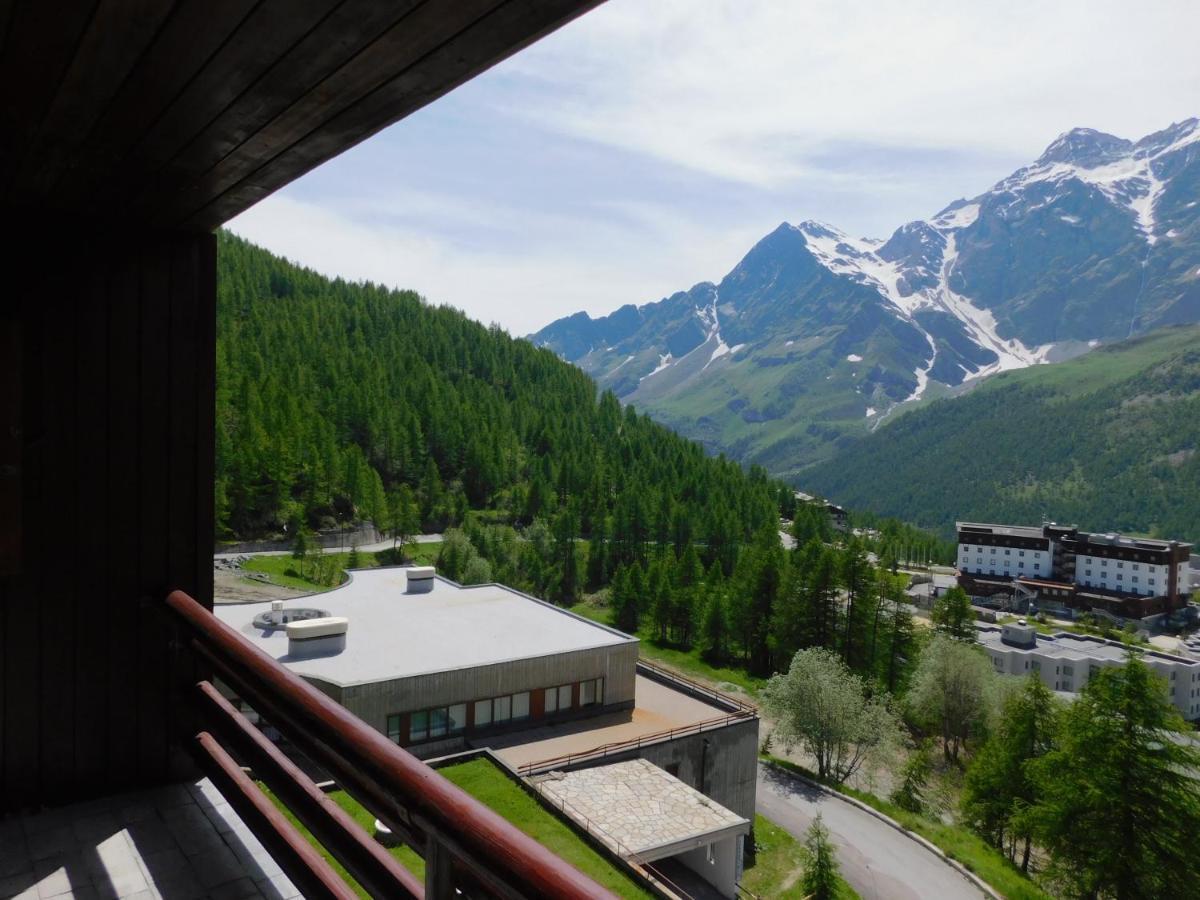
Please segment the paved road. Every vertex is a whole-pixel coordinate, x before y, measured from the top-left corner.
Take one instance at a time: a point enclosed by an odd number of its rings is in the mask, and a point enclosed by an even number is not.
[[[280,556],[291,555],[292,550],[281,550],[233,553],[214,553],[214,560],[228,559],[247,556]],[[376,552],[391,549],[393,545],[392,538],[372,544],[358,546],[359,552]],[[443,536],[439,534],[424,534],[411,537],[408,543],[435,543],[443,540]],[[323,553],[348,553],[351,548],[348,544],[344,547],[337,546],[324,548]]]
[[[941,900],[979,900],[984,896],[978,888],[926,848],[857,807],[776,770],[759,765],[757,808],[760,813],[801,840],[815,815],[820,812],[837,848],[842,875],[864,900],[921,900],[926,897]]]

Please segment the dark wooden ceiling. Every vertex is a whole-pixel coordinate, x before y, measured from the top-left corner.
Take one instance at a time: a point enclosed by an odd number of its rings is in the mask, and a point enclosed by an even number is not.
[[[152,0],[0,0],[0,94],[0,191],[5,209],[190,230],[211,230],[309,170],[405,116],[601,2],[593,0]]]

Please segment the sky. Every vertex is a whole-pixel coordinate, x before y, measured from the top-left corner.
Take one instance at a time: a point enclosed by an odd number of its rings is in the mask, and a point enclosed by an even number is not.
[[[287,186],[229,223],[230,229],[275,252],[324,273],[406,288],[521,336],[580,309],[599,316],[627,303],[643,304],[726,274],[756,242],[783,221],[820,220],[859,236],[885,237],[903,223],[932,215],[959,197],[973,197],[1038,155],[1057,135],[1073,127],[1090,127],[1134,139],[1200,113],[1200,4],[1193,0],[1080,0],[976,2],[957,0],[610,0],[559,31]]]

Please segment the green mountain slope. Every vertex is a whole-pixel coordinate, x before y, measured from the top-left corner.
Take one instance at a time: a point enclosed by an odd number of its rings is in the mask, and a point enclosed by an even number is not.
[[[735,463],[706,456],[701,447],[621,405],[611,393],[599,394],[591,378],[551,353],[470,320],[455,310],[430,306],[413,293],[327,279],[224,233],[218,239],[218,361],[216,493],[218,536],[245,538],[363,518],[381,522],[387,515],[388,495],[406,485],[420,509],[420,528],[437,531],[462,522],[469,509],[498,510],[501,518],[522,526],[541,519],[581,536],[612,535],[614,564],[639,542],[704,540],[708,554],[730,565],[737,546],[762,526],[776,527],[779,500],[791,494],[759,470],[746,473]]]
[[[1094,530],[1116,530],[1200,541],[1200,326],[1177,326],[1097,350],[1071,361],[996,375],[967,396],[935,402],[898,418],[842,452],[837,458],[805,473],[805,485],[852,507],[893,515],[949,535],[955,518],[1037,523],[1043,515]]]

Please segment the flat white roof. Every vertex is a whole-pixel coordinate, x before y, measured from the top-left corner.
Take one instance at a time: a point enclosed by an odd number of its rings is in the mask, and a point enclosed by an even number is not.
[[[590,823],[594,832],[622,856],[633,855],[644,861],[652,861],[735,835],[749,833],[750,823],[647,760],[636,759],[568,772],[554,772],[534,780],[536,788],[559,804],[565,813],[578,821]]]
[[[349,619],[346,648],[337,654],[307,659],[289,659],[286,629],[264,630],[251,624],[257,615],[270,609],[270,602],[216,605],[214,614],[294,672],[341,686],[362,684],[635,642],[637,639],[501,585],[461,586],[437,576],[430,591],[408,594],[405,568],[355,570],[347,584],[326,593],[284,601],[284,609],[315,608]]]
[[[977,626],[979,642],[986,647],[1027,654],[1036,652],[1051,657],[1077,661],[1086,660],[1109,660],[1124,663],[1129,651],[1123,644],[1107,641],[1101,638],[1058,631],[1055,635],[1035,634],[1035,647],[1020,647],[1004,643],[1002,637],[1001,626]],[[1147,648],[1134,648],[1144,661],[1160,661],[1187,666],[1194,666],[1200,663],[1177,655],[1166,654]]]

